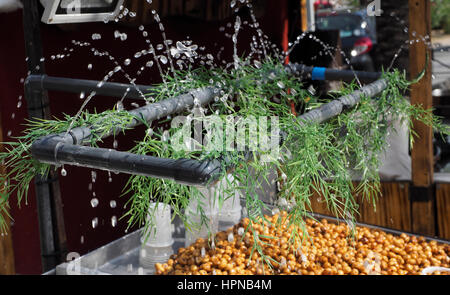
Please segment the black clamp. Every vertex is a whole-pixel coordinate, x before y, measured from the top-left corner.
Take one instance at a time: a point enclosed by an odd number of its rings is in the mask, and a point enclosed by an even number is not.
[[[414,202],[427,202],[432,200],[434,195],[435,186],[433,185],[432,185],[428,187],[419,187],[411,185],[409,189],[409,196],[411,201]]]

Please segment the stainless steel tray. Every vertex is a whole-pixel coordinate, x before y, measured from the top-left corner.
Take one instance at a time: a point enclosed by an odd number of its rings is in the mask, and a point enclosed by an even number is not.
[[[69,263],[64,263],[56,267],[56,269],[47,273],[50,274],[62,275],[79,273],[85,275],[148,275],[154,273],[148,266],[143,264],[140,260],[140,251],[142,250],[141,237],[141,230],[138,230],[80,257]],[[184,246],[185,239],[184,238],[185,230],[184,226],[177,217],[175,218],[173,235],[174,241],[172,248],[175,254],[179,248]],[[356,225],[375,229],[379,229],[394,235],[399,235],[403,233],[419,237],[419,235],[361,223],[357,223]],[[338,219],[318,214],[312,214],[315,218],[320,219],[324,218],[331,222],[345,222]],[[429,241],[433,240],[445,244],[450,244],[449,241],[423,236]]]

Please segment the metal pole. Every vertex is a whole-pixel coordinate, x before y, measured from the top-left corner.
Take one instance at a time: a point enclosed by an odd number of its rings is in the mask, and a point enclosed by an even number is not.
[[[61,197],[59,193],[59,185],[56,174],[52,171],[47,177],[37,176],[35,178],[36,198],[38,210],[38,220],[39,224],[42,267],[43,272],[53,268],[60,262],[66,251],[66,239],[63,215],[61,204]],[[30,73],[36,75],[41,75],[45,73],[44,65],[41,59],[43,55],[42,44],[40,37],[40,19],[38,11],[38,0],[31,0],[27,1],[23,1],[23,16],[24,36],[27,58],[27,63]],[[49,102],[47,92],[40,89],[25,89],[29,118],[50,118]]]
[[[144,85],[134,85],[110,82],[103,82],[100,87],[99,82],[100,81],[68,78],[55,77],[44,75],[29,75],[25,81],[25,87],[37,91],[42,91],[49,90],[73,93],[80,93],[84,92],[86,93],[94,92],[98,95],[101,95],[113,97],[123,97],[125,94],[127,98],[139,99],[145,99],[144,95],[153,87]]]

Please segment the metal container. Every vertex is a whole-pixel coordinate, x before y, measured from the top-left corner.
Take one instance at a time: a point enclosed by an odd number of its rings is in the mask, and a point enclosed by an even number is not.
[[[74,274],[93,275],[136,275],[140,274],[144,275],[153,274],[153,271],[140,263],[140,257],[142,249],[141,236],[141,229],[127,235],[87,254],[80,257],[70,262],[61,264],[53,271],[45,273],[49,275],[55,274],[60,275]],[[185,229],[183,224],[179,218],[175,218],[174,223],[173,236],[174,242],[172,246],[175,254],[180,247],[185,247]],[[370,225],[360,223],[356,223],[357,226],[362,226],[374,229],[378,229],[394,235],[399,235],[403,233],[412,236],[421,236],[396,230]],[[338,219],[318,214],[312,215],[319,220],[324,218],[331,222],[345,222]],[[442,240],[431,237],[425,237],[427,241],[434,241],[444,244],[450,244],[450,241]]]

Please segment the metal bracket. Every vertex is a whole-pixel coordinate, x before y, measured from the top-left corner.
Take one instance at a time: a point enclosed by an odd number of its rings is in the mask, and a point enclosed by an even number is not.
[[[410,201],[415,202],[427,202],[432,200],[433,198],[434,193],[435,189],[435,185],[433,185],[428,187],[424,187],[410,186],[409,191],[409,197]]]

